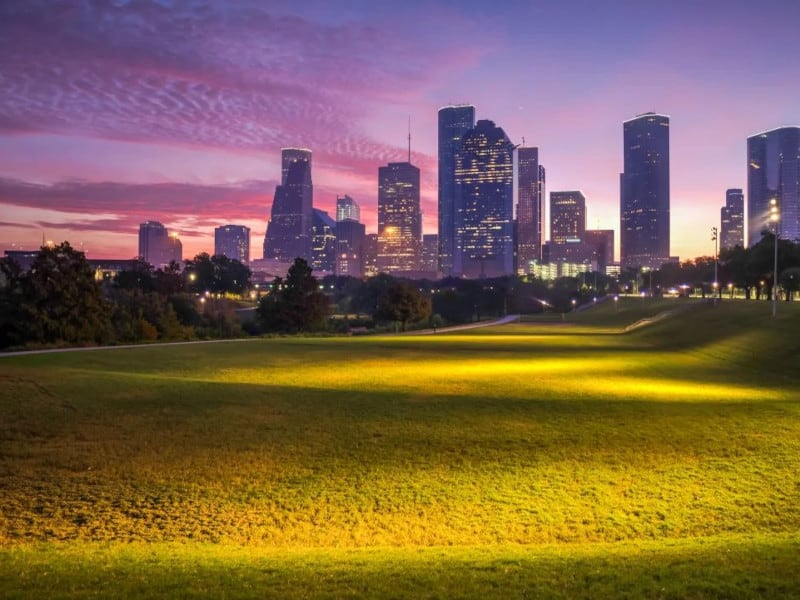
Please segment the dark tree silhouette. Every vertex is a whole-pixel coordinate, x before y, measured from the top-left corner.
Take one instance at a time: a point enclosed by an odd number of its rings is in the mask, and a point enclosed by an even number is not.
[[[395,283],[381,295],[375,317],[382,320],[400,321],[402,332],[406,330],[407,321],[417,321],[427,318],[431,313],[431,300],[410,283],[400,281]]]
[[[274,280],[271,292],[262,298],[257,309],[258,317],[265,331],[272,332],[294,333],[324,330],[330,313],[330,300],[319,288],[317,280],[312,274],[312,269],[304,259],[296,258],[285,279],[279,277]]]

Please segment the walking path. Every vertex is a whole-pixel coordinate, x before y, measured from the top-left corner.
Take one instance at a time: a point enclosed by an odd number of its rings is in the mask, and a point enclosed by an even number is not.
[[[248,342],[263,340],[260,336],[250,338],[241,338],[176,342],[163,342],[146,344],[133,344],[110,346],[99,346],[45,349],[37,350],[6,352],[0,352],[0,358],[6,357],[75,352],[158,347],[181,346],[187,345],[221,343]],[[496,320],[442,328],[421,330],[400,333],[391,335],[428,335],[499,325],[509,323],[519,319],[519,315],[509,315],[503,318]]]

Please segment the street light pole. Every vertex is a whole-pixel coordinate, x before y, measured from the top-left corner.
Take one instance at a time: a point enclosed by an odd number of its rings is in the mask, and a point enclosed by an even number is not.
[[[716,304],[717,300],[718,280],[718,228],[715,226],[711,228],[712,234],[712,240],[715,244],[714,261],[714,278],[713,285],[714,303]]]
[[[770,200],[770,218],[774,225],[774,267],[772,293],[772,317],[775,318],[777,313],[777,287],[778,283],[777,279],[778,275],[778,237],[780,213],[777,203],[777,199],[774,198]]]

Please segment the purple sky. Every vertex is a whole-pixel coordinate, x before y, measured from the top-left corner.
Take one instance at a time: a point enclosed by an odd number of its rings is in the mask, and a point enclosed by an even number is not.
[[[347,193],[360,202],[368,231],[375,228],[378,166],[405,158],[408,117],[412,117],[413,161],[422,169],[425,232],[436,232],[436,119],[438,107],[459,101],[476,105],[478,118],[492,118],[516,142],[539,146],[549,191],[581,188],[587,197],[589,227],[619,228],[619,173],[622,167],[622,121],[651,110],[671,116],[672,253],[687,258],[714,252],[709,229],[719,223],[719,210],[728,187],[746,187],[746,136],[781,125],[800,125],[800,3],[794,0],[657,2],[642,0],[491,2],[340,2],[196,1],[6,0],[0,3],[0,249],[38,247],[43,235],[56,242],[66,239],[95,257],[134,257],[139,222],[157,219],[181,234],[185,257],[213,249],[213,227],[229,222],[252,227],[252,257],[259,257],[283,146],[305,146],[314,151],[315,206],[332,211],[336,194]]]

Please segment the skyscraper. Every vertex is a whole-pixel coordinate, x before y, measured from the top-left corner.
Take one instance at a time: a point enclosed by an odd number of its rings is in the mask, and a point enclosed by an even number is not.
[[[158,221],[148,221],[140,224],[139,235],[139,257],[156,268],[166,268],[171,262],[181,263],[182,259],[182,245],[176,234],[169,234],[168,230]]]
[[[420,208],[420,170],[409,162],[389,164],[379,168],[378,213],[378,270],[382,272],[400,272],[419,271],[420,267],[422,232],[422,216]]]
[[[363,276],[363,250],[365,235],[365,225],[353,219],[346,219],[336,222],[336,274],[357,277]]]
[[[669,116],[652,113],[645,113],[623,123],[624,151],[624,172],[620,175],[621,200],[620,204],[621,226],[621,262],[624,267],[643,267],[658,268],[669,260],[670,242],[670,182],[669,159]]]
[[[438,234],[424,234],[422,247],[421,270],[427,273],[437,273],[439,268],[438,263],[438,253],[439,249]]]
[[[475,107],[470,105],[455,105],[441,108],[438,113],[438,202],[439,270],[445,275],[451,275],[453,271],[453,259],[455,248],[455,156],[460,147],[464,134],[475,126]]]
[[[555,244],[563,244],[570,240],[583,240],[586,229],[586,202],[583,193],[579,191],[555,191],[550,193],[550,240]]]
[[[348,195],[337,196],[337,206],[336,221],[339,222],[346,220],[360,221],[360,207],[358,203]]]
[[[264,243],[264,258],[279,260],[285,262],[293,262],[296,256],[311,260],[311,239],[313,190],[311,174],[311,151],[306,149],[284,148],[282,154],[281,184],[277,185]]]
[[[455,238],[453,264],[453,274],[469,277],[496,277],[512,274],[514,266],[513,215],[513,146],[503,130],[489,120],[479,120],[474,128],[464,134],[461,145],[455,155]]]
[[[214,255],[223,255],[230,259],[234,259],[244,264],[249,264],[250,254],[250,228],[239,225],[226,225],[215,228],[215,244]]]
[[[518,173],[517,231],[516,235],[518,270],[524,273],[529,273],[532,261],[541,259],[543,212],[542,200],[544,193],[544,169],[539,164],[538,147],[519,147],[517,151]]]
[[[747,235],[748,245],[752,246],[759,241],[763,230],[772,230],[772,225],[769,220],[770,200],[776,200],[780,218],[777,224],[779,238],[794,240],[800,238],[800,127],[783,127],[754,135],[747,139],[748,165],[748,230]]]
[[[312,235],[311,250],[312,254],[310,264],[313,270],[319,272],[334,273],[335,268],[336,234],[337,225],[326,211],[318,209],[313,209],[312,222]]]
[[[741,189],[728,189],[726,192],[726,204],[721,209],[720,248],[733,248],[736,246],[744,246],[744,196]]]

